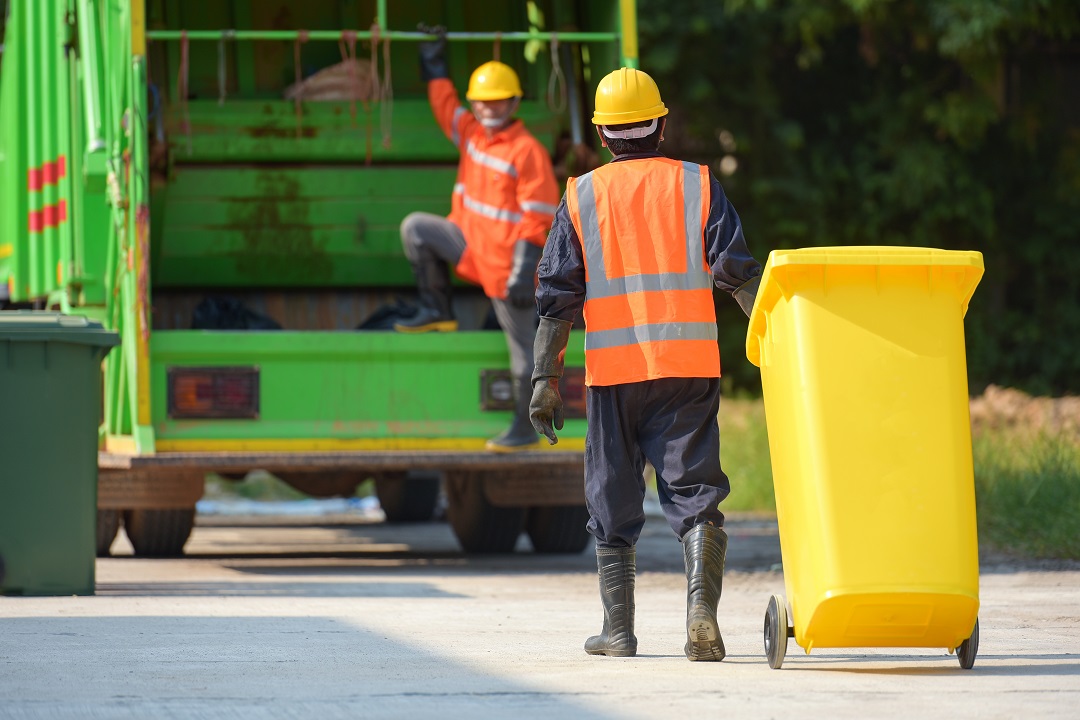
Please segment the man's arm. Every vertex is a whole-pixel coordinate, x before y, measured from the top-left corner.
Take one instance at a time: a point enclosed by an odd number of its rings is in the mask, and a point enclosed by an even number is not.
[[[585,268],[581,243],[569,215],[565,195],[557,209],[538,269],[538,284],[536,292],[536,302],[540,316],[574,323],[581,315],[585,299]]]
[[[760,264],[751,254],[747,246],[741,222],[735,209],[726,196],[718,180],[710,173],[710,212],[705,231],[706,256],[712,272],[715,286],[732,294],[743,310],[749,317],[755,299],[762,269]]]
[[[449,78],[437,78],[428,82],[428,98],[435,118],[440,127],[447,136],[459,149],[462,143],[462,138],[467,138],[474,130],[478,122],[471,112],[460,104],[457,92]]]

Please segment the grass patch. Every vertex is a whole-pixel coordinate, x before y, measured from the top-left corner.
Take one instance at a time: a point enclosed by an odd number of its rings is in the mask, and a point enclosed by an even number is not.
[[[732,398],[721,398],[719,417],[721,448],[721,465],[730,480],[731,494],[721,505],[722,511],[754,511],[775,512],[775,501],[763,400]]]
[[[1038,558],[1057,558],[1080,559],[1080,446],[1075,439],[1065,434],[1050,434],[997,429],[980,432],[973,438],[978,523],[980,542],[997,550]]]

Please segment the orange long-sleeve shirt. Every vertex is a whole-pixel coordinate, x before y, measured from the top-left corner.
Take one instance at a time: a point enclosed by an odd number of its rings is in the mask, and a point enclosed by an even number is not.
[[[429,100],[437,122],[461,153],[449,220],[462,229],[468,247],[456,269],[459,275],[481,285],[489,297],[504,298],[512,265],[514,244],[521,239],[543,247],[559,201],[559,194],[549,154],[518,119],[491,137],[469,110],[460,104],[456,90],[449,79],[435,79],[428,84]]]

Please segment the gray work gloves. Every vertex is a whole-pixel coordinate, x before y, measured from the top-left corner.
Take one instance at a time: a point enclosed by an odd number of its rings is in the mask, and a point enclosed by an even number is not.
[[[538,264],[543,252],[543,248],[524,240],[518,240],[514,249],[513,263],[507,285],[507,300],[516,307],[523,308],[534,304],[536,288],[535,279]]]
[[[421,23],[418,27],[418,31],[426,34],[437,35],[436,39],[419,43],[419,49],[421,77],[424,83],[435,79],[450,78],[446,58],[446,28],[442,26],[431,27]]]
[[[563,402],[558,389],[558,381],[563,375],[565,351],[573,323],[548,317],[541,317],[534,344],[534,356],[535,364],[532,377],[533,391],[529,409],[531,422],[535,430],[548,438],[549,444],[555,445],[558,441],[554,431],[564,428]]]
[[[751,278],[736,289],[733,294],[736,300],[748,318],[750,317],[755,301],[760,281],[760,275]]]

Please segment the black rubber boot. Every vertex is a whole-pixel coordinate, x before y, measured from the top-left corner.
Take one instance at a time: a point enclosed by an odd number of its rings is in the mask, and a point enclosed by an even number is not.
[[[417,283],[420,307],[416,315],[411,318],[395,323],[393,328],[397,331],[407,333],[419,333],[435,331],[457,331],[458,324],[452,313],[451,300],[450,270],[446,262],[438,258],[426,256],[419,261],[411,264]]]
[[[634,620],[635,608],[634,597],[636,570],[636,551],[632,548],[596,548],[600,590],[604,610],[604,620],[601,635],[589,637],[584,647],[588,654],[615,657],[632,657],[636,655],[637,639],[634,633]]]
[[[487,450],[495,452],[512,452],[538,447],[540,437],[532,426],[529,410],[532,386],[531,377],[525,377],[515,382],[515,413],[512,423],[509,428],[499,435],[487,441],[485,446]]]
[[[716,614],[718,603],[721,595],[727,543],[727,536],[724,530],[706,523],[693,527],[683,538],[687,583],[687,615],[686,626],[688,639],[684,650],[687,658],[692,661],[720,661],[725,657],[726,651],[719,629]]]

